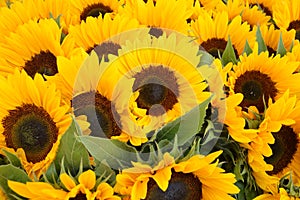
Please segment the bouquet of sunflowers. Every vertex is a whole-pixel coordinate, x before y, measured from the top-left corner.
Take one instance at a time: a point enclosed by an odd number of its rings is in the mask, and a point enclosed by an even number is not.
[[[0,0],[0,199],[7,200],[143,200],[225,200],[229,199],[248,200],[292,200],[300,199],[300,2],[296,0]]]

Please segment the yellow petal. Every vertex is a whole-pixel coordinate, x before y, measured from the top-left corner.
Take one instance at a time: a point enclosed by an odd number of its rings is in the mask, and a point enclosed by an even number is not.
[[[72,178],[65,173],[60,175],[60,179],[64,186],[70,191],[76,186],[76,184]]]
[[[95,186],[96,182],[96,177],[95,173],[91,170],[89,170],[84,172],[79,176],[78,180],[79,182],[80,183],[84,185],[84,186],[90,190]]]
[[[31,193],[29,189],[28,189],[26,184],[22,183],[9,180],[8,181],[8,186],[14,191],[18,194],[24,197],[29,198],[34,198],[35,196],[35,195]]]

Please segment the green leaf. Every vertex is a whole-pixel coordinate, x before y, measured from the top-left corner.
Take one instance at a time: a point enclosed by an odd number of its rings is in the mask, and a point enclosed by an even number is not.
[[[14,154],[5,150],[6,149],[1,150],[3,151],[10,164],[14,165],[13,166],[21,168],[22,166],[21,162],[18,157]]]
[[[156,140],[159,141],[166,139],[172,142],[177,134],[178,142],[178,146],[182,146],[183,145],[195,136],[201,129],[206,114],[206,110],[211,98],[209,98],[194,108],[186,114],[167,124],[159,130],[156,134]]]
[[[261,31],[259,26],[257,27],[256,36],[256,40],[258,43],[258,53],[265,52],[263,51],[268,51],[267,48],[267,47],[264,41]]]
[[[137,154],[136,149],[124,143],[117,140],[112,140],[105,138],[96,137],[90,136],[80,136],[79,138],[84,145],[95,159],[101,162],[102,161],[106,161],[112,169],[118,170],[122,168],[132,166],[131,161],[137,162]]]
[[[243,55],[245,52],[247,56],[251,54],[253,52],[248,42],[248,40],[246,40],[246,43],[243,51]]]
[[[283,40],[282,37],[282,33],[280,33],[280,38],[278,44],[277,50],[277,54],[280,54],[282,56],[286,55],[287,52],[284,46]]]
[[[71,125],[67,131],[64,134],[61,139],[60,144],[55,161],[57,170],[58,169],[60,169],[61,160],[64,158],[65,168],[69,170],[74,175],[78,172],[80,164],[82,163],[84,169],[88,169],[90,168],[90,164],[89,155],[87,150],[83,144],[78,140],[78,136],[81,135],[81,132],[78,125],[77,125],[75,120],[73,118],[73,121]]]
[[[205,51],[201,50],[199,50],[198,53],[198,55],[201,55],[200,61],[197,67],[200,67],[204,65],[212,65],[210,64],[214,61],[214,57],[212,55]]]
[[[235,64],[237,64],[237,61],[233,46],[231,41],[230,37],[228,37],[228,41],[226,45],[226,47],[222,55],[221,61],[222,61],[223,66],[227,66],[226,65],[231,62]]]
[[[12,196],[10,195],[16,195],[8,186],[7,181],[10,180],[17,181],[23,183],[25,183],[31,181],[31,180],[25,172],[19,168],[12,165],[13,164],[7,164],[9,165],[4,165],[0,166],[0,185],[2,189],[7,195],[9,199],[13,200],[16,199]]]

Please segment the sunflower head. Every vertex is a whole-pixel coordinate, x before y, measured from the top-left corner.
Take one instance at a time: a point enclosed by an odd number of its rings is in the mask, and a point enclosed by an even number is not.
[[[20,72],[16,70],[14,74],[7,77],[7,79],[1,79],[1,116],[0,114],[1,122],[0,128],[1,132],[1,147],[9,151],[17,154],[21,161],[25,169],[30,176],[34,174],[39,177],[51,163],[55,157],[58,146],[62,135],[66,130],[70,124],[71,119],[67,112],[70,108],[61,104],[60,94],[56,89],[54,85],[48,85],[43,79],[41,75],[37,75],[33,80],[28,76],[24,70]],[[15,97],[11,99],[7,97]]]
[[[147,0],[149,1],[138,0],[134,1],[130,0],[125,2],[126,3],[123,9],[120,9],[120,13],[124,13],[132,18],[136,18],[141,24],[151,28],[155,28],[157,33],[162,33],[161,29],[168,29],[172,31],[177,31],[186,34],[188,30],[188,25],[186,21],[192,14],[192,10],[189,5],[188,1],[182,0],[176,1],[178,0],[161,1]]]
[[[43,75],[52,76],[58,73],[57,62],[57,57],[69,55],[73,49],[65,48],[64,44],[61,44],[61,39],[62,31],[56,22],[52,19],[43,19],[38,21],[36,20],[32,20],[27,23],[22,25],[17,28],[15,32],[10,34],[6,42],[1,44],[0,47],[1,51],[0,55],[1,61],[0,65],[7,66],[5,71],[10,71],[10,73],[13,73],[15,68],[19,69],[23,69],[33,78],[36,73],[42,74]]]
[[[174,162],[174,158],[167,153],[165,153],[161,161],[153,168],[148,165],[140,163],[135,163],[133,168],[126,169],[117,175],[117,183],[115,187],[115,191],[123,195],[127,195],[133,199],[163,199],[167,197],[172,197],[172,199],[209,199],[207,200],[214,199],[211,197],[229,197],[228,193],[233,194],[239,192],[238,188],[234,185],[235,179],[233,174],[226,174],[222,169],[217,167],[217,164],[211,164],[220,154],[222,152],[216,152],[206,156],[196,155],[184,161]],[[218,177],[223,180],[223,184],[226,184],[226,189],[222,189],[218,184],[216,177]],[[214,194],[210,193],[214,190]]]
[[[200,58],[197,54],[199,48],[195,44],[188,42],[188,38],[181,37],[174,34],[168,36],[165,34],[158,38],[147,36],[142,40],[138,39],[132,42],[127,42],[119,52],[119,57],[109,64],[111,68],[117,68],[123,75],[126,80],[132,84],[122,84],[128,86],[128,90],[132,92],[127,98],[129,111],[134,117],[138,124],[143,122],[142,126],[147,125],[149,117],[156,122],[158,118],[162,118],[164,123],[171,121],[185,113],[209,97],[209,93],[204,91],[207,86],[205,79],[197,65],[199,64]],[[154,129],[159,127],[152,127]]]
[[[287,57],[281,57],[278,55],[269,57],[268,52],[264,52],[258,53],[257,44],[254,49],[253,53],[248,56],[246,55],[240,57],[240,62],[236,65],[233,66],[233,71],[230,73],[227,85],[228,85],[232,93],[241,93],[244,95],[244,99],[241,103],[242,108],[245,109],[250,106],[256,106],[261,113],[264,112],[265,106],[265,102],[270,98],[274,101],[283,95],[289,87],[291,94],[298,94],[299,88],[295,84],[297,81],[299,75],[294,73],[298,66],[298,62],[290,62]],[[285,73],[276,73],[280,71]],[[284,66],[289,66],[288,69]]]
[[[79,24],[83,21],[85,21],[90,17],[95,17],[95,18],[99,17],[103,17],[106,15],[110,15],[108,16],[113,17],[117,12],[118,14],[119,7],[125,2],[122,0],[121,1],[115,0],[98,0],[86,1],[82,0],[78,1],[74,0],[71,0],[70,4],[69,13],[69,17],[73,25]]]

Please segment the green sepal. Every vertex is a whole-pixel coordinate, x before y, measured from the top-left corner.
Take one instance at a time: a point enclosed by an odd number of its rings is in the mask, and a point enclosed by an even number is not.
[[[181,117],[180,117],[164,126],[155,133],[156,141],[158,142],[166,139],[170,141],[171,141],[175,140],[174,139],[176,135],[178,139],[178,146],[182,146],[183,145],[193,138],[201,129],[204,122],[204,119],[206,115],[206,110],[211,99],[211,97],[206,100]]]
[[[18,197],[16,193],[13,192],[9,187],[7,181],[10,180],[19,182],[23,183],[30,182],[31,180],[25,171],[17,167],[12,165],[13,164],[7,164],[9,165],[4,165],[0,166],[0,184],[1,188],[5,193],[7,196],[9,200],[14,200],[16,199],[15,196]],[[22,199],[26,199],[24,198],[19,198]]]
[[[284,46],[283,40],[282,37],[282,33],[280,33],[280,38],[278,44],[277,50],[276,50],[278,55],[279,54],[282,56],[286,55],[287,51],[285,47]]]
[[[6,149],[2,149],[3,152],[10,164],[14,165],[13,166],[21,168],[22,166],[20,159],[14,154],[10,152],[5,150]]]
[[[223,66],[225,66],[229,63],[232,62],[233,64],[237,64],[237,60],[234,50],[230,37],[228,35],[228,40],[226,46],[226,47],[222,55],[221,61]]]
[[[246,53],[247,56],[249,56],[253,51],[250,46],[248,42],[248,40],[246,40],[245,46],[242,54]]]
[[[58,182],[59,176],[59,174],[56,168],[56,167],[55,163],[52,163],[48,168],[46,172],[44,172],[42,177],[40,181],[45,182],[52,184],[55,188],[60,188],[60,186]]]
[[[257,27],[256,36],[256,40],[258,43],[258,53],[260,54],[262,52],[268,51],[267,47],[264,41],[261,31],[259,26]]]
[[[130,146],[125,143],[121,142],[117,140],[113,140],[105,138],[96,137],[90,136],[79,136],[80,141],[81,141],[95,159],[99,161],[104,161],[104,160],[108,163],[110,167],[116,170],[131,166],[131,161],[137,162],[137,152],[135,148]]]
[[[64,134],[61,139],[57,154],[55,160],[57,170],[58,169],[60,169],[62,159],[64,159],[64,167],[69,170],[73,175],[77,174],[79,170],[79,166],[82,164],[84,169],[88,169],[91,168],[90,164],[89,155],[87,150],[85,147],[78,139],[79,136],[82,135],[80,128],[74,118],[73,120],[70,127],[69,128]]]
[[[108,163],[104,162],[106,161],[98,162],[100,161],[95,161],[96,164],[94,170],[93,170],[98,178],[96,182],[96,186],[100,184],[102,182],[106,182],[111,185],[115,185],[116,181],[116,172],[109,167]]]

